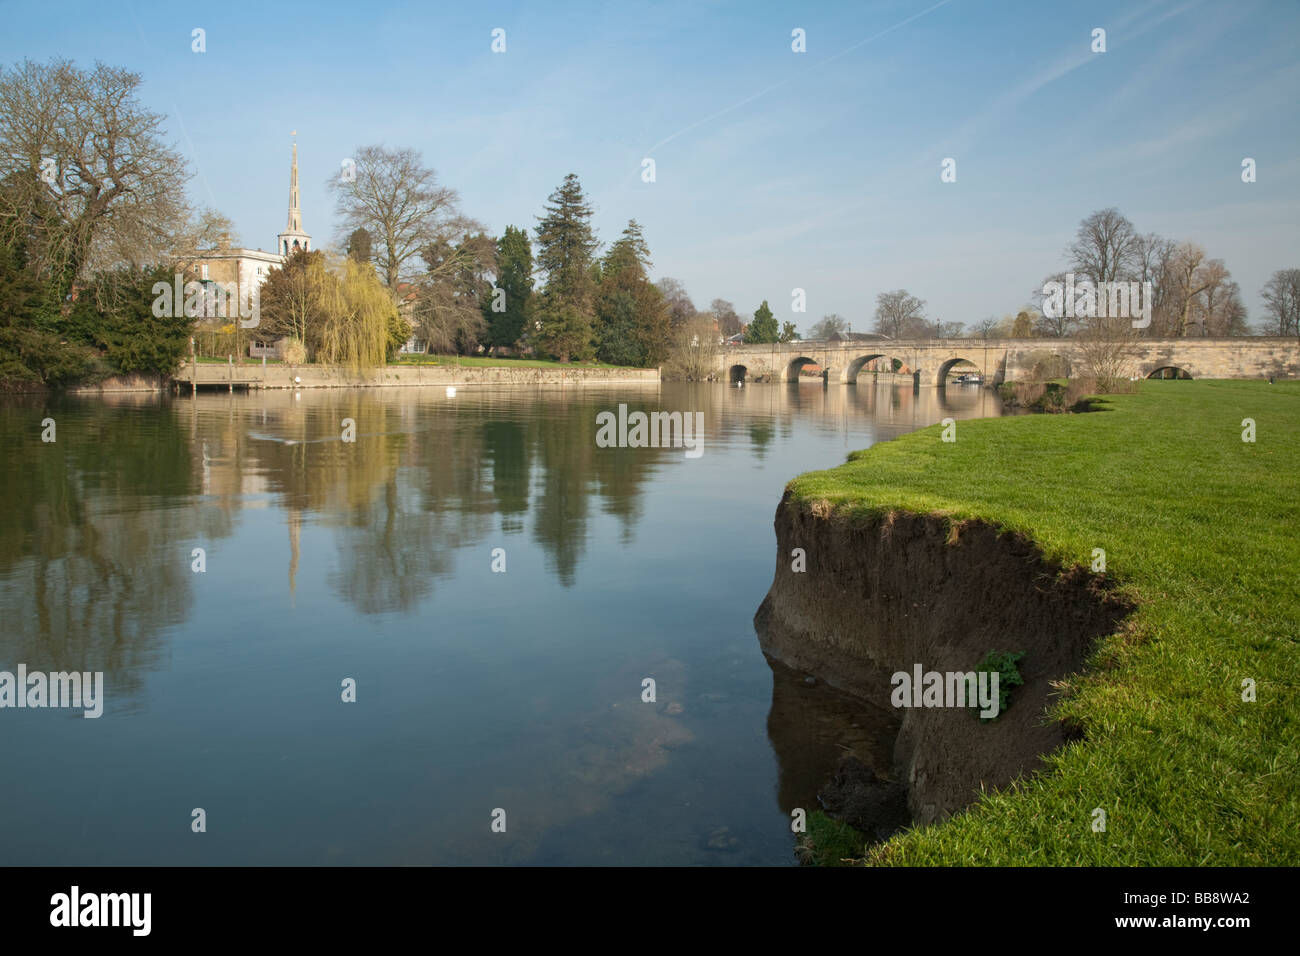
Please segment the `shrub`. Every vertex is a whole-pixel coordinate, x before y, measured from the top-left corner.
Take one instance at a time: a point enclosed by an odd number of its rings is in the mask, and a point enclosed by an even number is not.
[[[306,358],[306,347],[298,338],[289,337],[284,342],[281,348],[281,355],[284,362],[293,365],[305,364]]]
[[[796,855],[804,865],[828,867],[854,866],[864,856],[868,838],[848,824],[833,818],[821,810],[813,810],[807,817],[807,832],[797,840]]]
[[[990,650],[975,668],[976,673],[985,672],[996,672],[999,676],[999,715],[1010,706],[1011,688],[1024,685],[1024,680],[1015,664],[1025,656],[1024,652],[1011,652]],[[980,717],[981,722],[987,722],[998,719]],[[978,704],[973,710],[978,714]]]

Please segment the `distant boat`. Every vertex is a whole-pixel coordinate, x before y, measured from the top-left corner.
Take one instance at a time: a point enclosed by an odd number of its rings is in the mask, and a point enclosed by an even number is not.
[[[958,376],[955,380],[957,384],[982,384],[982,377],[977,373],[966,373]]]

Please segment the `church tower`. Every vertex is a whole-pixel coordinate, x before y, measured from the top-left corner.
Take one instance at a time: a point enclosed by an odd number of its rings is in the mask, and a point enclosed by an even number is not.
[[[293,145],[287,230],[279,234],[277,241],[277,252],[286,257],[296,250],[310,251],[311,236],[302,230],[299,196],[299,185],[297,147],[296,140]]]

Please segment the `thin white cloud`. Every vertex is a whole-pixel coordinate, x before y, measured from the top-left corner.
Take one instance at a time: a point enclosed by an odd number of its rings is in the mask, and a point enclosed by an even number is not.
[[[656,150],[691,131],[705,125],[805,76],[809,73],[854,51],[865,45],[893,32],[914,21],[955,1],[953,0],[939,0],[941,1],[877,33],[858,41],[842,50],[811,65],[799,73],[772,84],[731,105],[692,123],[662,139],[644,152],[644,156],[653,156]]]

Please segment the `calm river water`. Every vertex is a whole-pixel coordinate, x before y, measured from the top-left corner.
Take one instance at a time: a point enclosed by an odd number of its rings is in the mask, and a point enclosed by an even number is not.
[[[0,864],[792,864],[791,807],[811,806],[845,735],[871,735],[872,717],[763,659],[751,620],[771,581],[775,557],[772,521],[784,484],[799,472],[839,465],[848,452],[940,420],[1001,414],[996,397],[981,388],[874,385],[660,386],[600,389],[500,388],[344,390],[6,401],[0,408],[0,672],[104,671],[103,716],[67,709],[0,709]],[[704,412],[703,455],[689,459],[680,448],[598,448],[596,416],[623,403],[632,409]],[[356,442],[341,441],[342,419],[354,419]],[[194,809],[206,811],[206,833],[191,831]],[[55,419],[55,442],[41,441],[44,418]],[[655,702],[642,702],[643,679],[655,680]],[[505,833],[492,831],[495,810],[505,810]],[[342,700],[347,679],[355,680],[355,703]]]

